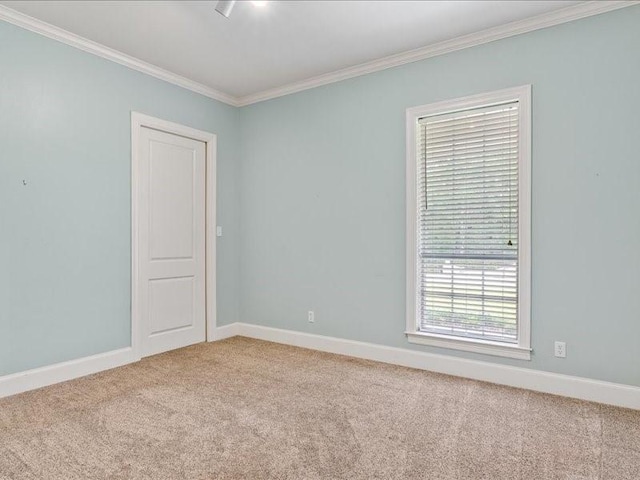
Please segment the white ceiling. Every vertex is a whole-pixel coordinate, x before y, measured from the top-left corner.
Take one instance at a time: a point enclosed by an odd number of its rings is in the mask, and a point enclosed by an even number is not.
[[[216,12],[214,1],[1,1],[4,5],[234,97],[243,97],[384,57],[581,3],[575,1],[271,1],[261,8],[248,1],[238,1],[228,20]]]

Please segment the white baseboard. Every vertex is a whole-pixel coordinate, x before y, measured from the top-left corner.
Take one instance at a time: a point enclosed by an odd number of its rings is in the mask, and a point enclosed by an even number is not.
[[[0,377],[0,398],[47,386],[57,383],[81,377],[127,364],[137,360],[131,347],[125,348],[51,365]]]
[[[640,387],[619,384],[579,377],[436,354],[312,334],[242,323],[234,323],[216,328],[215,340],[220,340],[238,335],[290,345],[425,370],[569,397],[640,410]],[[129,347],[104,353],[0,377],[0,398],[70,380],[131,363],[139,360]]]
[[[561,374],[504,365],[438,354],[422,352],[367,343],[242,323],[227,325],[228,332],[236,331],[238,335],[322,351],[441,373],[520,388],[634,409],[640,409],[640,387],[620,384]]]
[[[234,323],[215,328],[214,341],[221,340],[239,335],[240,327],[241,323]]]
[[[135,362],[140,360],[131,347],[125,348],[46,366],[37,368],[0,377],[0,398],[5,397],[71,380]],[[239,322],[215,328],[213,339],[215,341],[239,335]]]

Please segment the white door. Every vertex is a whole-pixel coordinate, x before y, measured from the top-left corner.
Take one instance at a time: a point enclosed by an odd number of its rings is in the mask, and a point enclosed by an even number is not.
[[[141,126],[139,147],[138,206],[138,285],[141,328],[141,356],[146,356],[206,341],[205,295],[205,240],[206,144],[202,142]]]

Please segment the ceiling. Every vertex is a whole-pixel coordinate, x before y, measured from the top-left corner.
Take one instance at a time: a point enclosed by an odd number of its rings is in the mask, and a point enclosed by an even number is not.
[[[6,6],[169,71],[236,98],[245,97],[381,58],[582,3],[572,1],[271,1],[259,8],[249,1],[238,1],[228,20],[216,12],[214,1],[1,1]]]

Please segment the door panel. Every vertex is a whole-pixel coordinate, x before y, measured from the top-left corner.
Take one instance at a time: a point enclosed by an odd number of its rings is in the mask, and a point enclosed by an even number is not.
[[[192,149],[167,144],[151,140],[150,145],[150,162],[149,166],[150,184],[149,198],[150,216],[150,252],[151,260],[176,259],[192,259],[194,255],[194,203],[197,199],[194,196],[195,189],[194,180],[196,158]]]
[[[206,336],[205,315],[205,143],[179,136],[142,127],[140,132],[139,245],[140,302],[142,329],[142,355],[146,356],[204,341]]]
[[[149,303],[150,309],[149,316],[151,324],[149,331],[150,336],[192,327],[194,314],[194,277],[180,277],[174,278],[153,279],[149,281]]]

